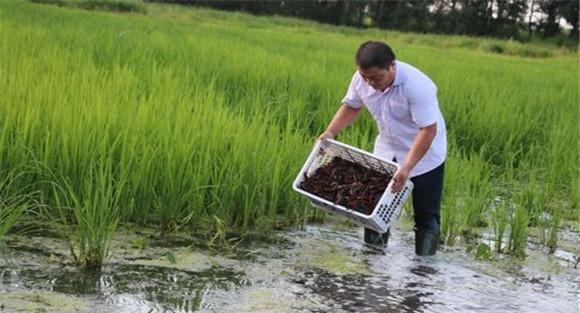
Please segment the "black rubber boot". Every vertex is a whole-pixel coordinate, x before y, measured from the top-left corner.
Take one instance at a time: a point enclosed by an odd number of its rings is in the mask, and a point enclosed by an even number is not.
[[[432,230],[426,229],[416,229],[415,232],[415,251],[417,255],[422,256],[429,256],[435,254],[438,246],[439,236],[438,232]]]
[[[390,234],[390,229],[385,233],[381,234],[376,231],[372,230],[373,229],[364,228],[364,239],[365,243],[373,245],[387,245]]]

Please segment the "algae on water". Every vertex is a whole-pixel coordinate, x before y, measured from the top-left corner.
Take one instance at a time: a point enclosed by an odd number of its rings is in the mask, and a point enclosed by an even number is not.
[[[89,303],[77,297],[52,292],[42,291],[17,291],[0,294],[0,305],[3,309],[2,312],[25,313],[62,313],[85,312],[89,310]]]

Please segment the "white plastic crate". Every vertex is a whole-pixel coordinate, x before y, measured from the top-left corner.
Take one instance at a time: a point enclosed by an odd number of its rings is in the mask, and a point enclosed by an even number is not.
[[[386,232],[399,216],[406,200],[412,192],[413,184],[409,179],[399,193],[392,193],[391,189],[393,181],[390,182],[370,216],[337,204],[315,195],[300,188],[300,184],[305,178],[313,174],[316,169],[328,163],[335,157],[340,157],[344,159],[382,173],[393,175],[400,166],[396,163],[385,160],[373,154],[340,142],[328,138],[327,140],[319,141],[312,151],[293,184],[293,189],[308,198],[314,206],[321,208],[329,212],[342,215],[364,227],[372,229],[381,233]]]

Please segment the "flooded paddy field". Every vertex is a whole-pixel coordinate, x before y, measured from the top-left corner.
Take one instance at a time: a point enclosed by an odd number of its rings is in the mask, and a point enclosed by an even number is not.
[[[141,3],[144,10],[128,14],[79,8],[96,1],[0,1],[0,255],[0,312],[269,312],[579,312],[579,170],[579,131],[578,51],[503,40],[337,27],[289,18],[222,12],[185,6]],[[339,106],[354,71],[353,55],[360,44],[370,39],[386,41],[396,49],[397,59],[418,67],[437,83],[439,102],[449,130],[441,220],[441,248],[436,257],[415,257],[414,236],[408,221],[400,220],[386,249],[364,246],[361,229],[323,220],[327,217],[290,188],[315,141]],[[338,139],[371,152],[378,130],[369,110]],[[262,238],[230,240],[233,233],[261,232]],[[24,232],[22,226],[29,221],[36,223]]]
[[[100,271],[83,271],[70,263],[66,243],[56,238],[32,236],[9,236],[0,265],[0,312],[394,312],[577,312],[579,295],[578,286],[579,234],[571,229],[563,232],[562,246],[552,255],[546,254],[531,239],[528,243],[527,257],[523,260],[505,256],[491,261],[479,261],[462,246],[444,248],[434,257],[416,257],[413,251],[413,234],[403,225],[394,231],[387,247],[383,249],[364,245],[361,240],[362,232],[359,228],[344,227],[337,224],[307,225],[304,229],[276,233],[273,240],[252,240],[243,242],[233,250],[219,251],[206,248],[186,236],[175,236],[163,239],[147,231],[119,232],[112,245],[115,253]]]

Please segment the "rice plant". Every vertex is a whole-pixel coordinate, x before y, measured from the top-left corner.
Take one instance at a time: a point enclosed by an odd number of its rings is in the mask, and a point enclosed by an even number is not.
[[[549,237],[547,240],[546,245],[548,248],[550,253],[554,253],[556,250],[558,242],[558,237],[559,229],[562,220],[560,211],[561,210],[557,209],[555,209],[552,215],[549,232]]]
[[[462,170],[460,158],[456,153],[450,153],[450,154],[446,162],[444,188],[443,193],[441,213],[441,219],[440,236],[443,243],[450,246],[454,245],[458,237],[462,230],[461,220],[463,215],[462,210],[464,208],[461,202],[457,200],[462,191],[460,175]]]
[[[503,252],[504,244],[504,240],[507,228],[509,221],[509,209],[507,204],[503,201],[499,201],[493,208],[490,215],[490,224],[492,225],[493,229],[495,247],[495,251],[499,253]]]
[[[83,184],[77,187],[73,186],[65,179],[62,187],[57,185],[54,186],[54,196],[56,200],[56,207],[59,211],[60,222],[66,225],[72,225],[72,231],[63,226],[63,234],[68,240],[72,257],[79,266],[89,269],[99,268],[108,256],[112,237],[118,225],[120,217],[118,200],[123,191],[124,180],[122,178],[116,181],[111,180],[115,176],[110,173],[112,168],[111,163],[105,161],[96,168],[88,173]]]
[[[518,204],[510,215],[509,223],[510,229],[507,251],[515,256],[520,257],[524,257],[525,253],[528,231],[528,227],[529,217],[528,212],[525,207]]]
[[[31,206],[30,200],[32,195],[28,193],[27,188],[20,188],[17,183],[17,180],[24,175],[13,170],[14,171],[4,171],[0,172],[0,244],[8,232],[18,221],[18,220]]]

